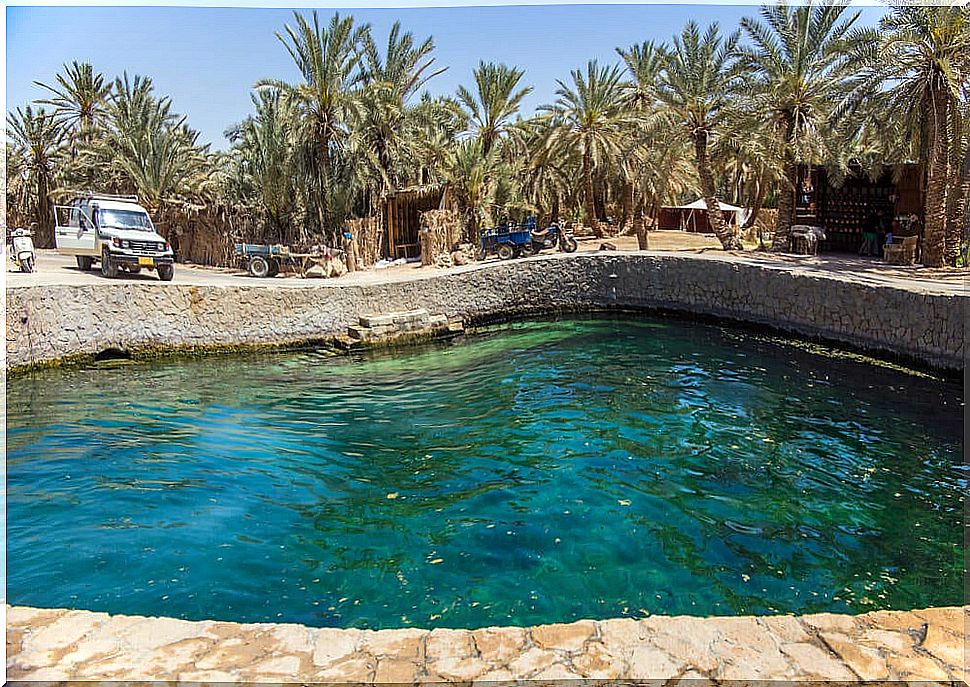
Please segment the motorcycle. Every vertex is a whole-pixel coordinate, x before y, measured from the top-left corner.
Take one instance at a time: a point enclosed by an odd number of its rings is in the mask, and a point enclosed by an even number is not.
[[[10,256],[11,260],[17,265],[21,272],[30,273],[34,271],[35,263],[35,255],[33,242],[31,237],[33,232],[29,229],[23,228],[16,228],[11,233],[10,245],[11,243]]]
[[[558,246],[563,252],[571,253],[577,250],[578,244],[570,230],[561,228],[555,222],[543,230],[536,229],[536,218],[530,217],[525,223],[519,224],[512,222],[506,225],[484,230],[480,234],[481,238],[480,255],[485,256],[493,253],[504,260],[525,255],[533,255],[544,249]]]
[[[533,229],[531,232],[531,253],[535,254],[546,248],[552,248],[558,246],[561,251],[568,253],[576,252],[578,244],[571,231],[572,230],[560,228],[555,222],[544,230]]]

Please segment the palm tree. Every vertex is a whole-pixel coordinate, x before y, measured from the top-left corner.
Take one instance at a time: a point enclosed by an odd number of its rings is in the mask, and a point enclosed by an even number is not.
[[[667,108],[671,118],[694,147],[696,168],[712,228],[726,251],[743,248],[735,231],[725,224],[720,210],[711,162],[711,147],[729,116],[738,83],[738,75],[735,52],[739,36],[738,32],[722,39],[717,23],[711,24],[703,34],[696,23],[691,21],[685,27],[679,37],[674,37],[672,48],[666,49],[666,62],[657,83],[657,95]]]
[[[585,75],[581,70],[572,70],[570,85],[557,79],[556,102],[541,109],[553,119],[550,142],[553,147],[582,150],[582,179],[586,220],[597,237],[602,237],[603,233],[596,216],[594,197],[593,167],[606,165],[609,160],[619,156],[625,139],[635,121],[635,115],[627,106],[627,94],[622,69],[618,66],[601,66],[594,60],[587,63]]]
[[[762,21],[745,17],[740,23],[751,43],[739,48],[742,63],[748,76],[745,91],[750,97],[750,113],[764,127],[763,117],[769,116],[768,126],[779,140],[783,164],[783,177],[778,202],[778,215],[772,250],[779,251],[787,249],[789,231],[794,219],[794,200],[797,183],[798,164],[824,155],[826,131],[834,105],[846,94],[848,83],[841,68],[846,59],[849,38],[859,13],[844,18],[846,6],[840,2],[821,5],[811,0],[794,8],[782,2],[761,8]]]
[[[54,242],[52,208],[50,202],[50,194],[55,188],[56,162],[65,137],[64,130],[55,120],[53,116],[41,107],[36,110],[28,106],[23,109],[19,108],[6,116],[8,139],[22,161],[23,172],[27,178],[27,183],[34,191],[30,204],[31,214],[38,223],[35,239],[39,247],[53,247]]]
[[[116,79],[107,112],[108,132],[102,143],[102,156],[108,160],[107,168],[125,188],[135,191],[144,205],[153,213],[163,213],[166,205],[177,205],[197,192],[209,172],[207,148],[197,145],[198,133],[185,126],[185,119],[172,112],[170,98],[154,96],[151,79],[136,76],[131,81],[126,74],[121,78]]]
[[[226,133],[231,142],[229,183],[233,196],[261,216],[264,225],[273,229],[272,241],[288,243],[292,240],[291,230],[298,208],[300,174],[298,168],[299,162],[291,131],[295,119],[281,101],[279,94],[265,92],[252,95],[256,113]]]
[[[381,205],[389,189],[406,184],[414,174],[413,160],[418,140],[411,120],[425,113],[416,111],[409,101],[428,80],[442,73],[446,69],[434,69],[434,43],[430,37],[418,44],[411,32],[401,34],[400,24],[396,22],[391,28],[383,55],[369,33],[363,37],[362,91],[350,135],[350,157],[356,160],[354,174],[370,208]]]
[[[483,142],[479,139],[465,139],[458,142],[450,151],[446,159],[445,180],[454,193],[464,218],[465,241],[476,242],[480,228],[491,223],[497,185],[498,150],[494,148],[487,154],[483,149]]]
[[[890,120],[891,125],[897,117],[903,140],[912,142],[913,157],[919,160],[924,174],[925,196],[923,227],[922,260],[924,265],[938,267],[956,255],[954,236],[947,246],[947,210],[955,212],[961,201],[951,195],[961,193],[960,184],[955,182],[959,157],[960,121],[959,111],[966,96],[966,85],[970,78],[970,8],[953,3],[921,6],[917,5],[896,6],[881,20],[879,29],[867,32],[868,42],[860,44],[854,52],[852,64],[859,72],[850,102],[857,108],[865,105],[867,101],[876,101],[881,111],[896,114]]]
[[[68,131],[73,143],[90,141],[95,131],[103,122],[108,99],[112,89],[112,83],[99,73],[95,73],[91,64],[74,61],[69,65],[64,65],[64,74],[55,75],[56,87],[37,81],[33,82],[53,94],[49,98],[37,101],[38,103],[53,106],[53,118]]]
[[[354,28],[353,17],[342,18],[335,12],[326,28],[321,26],[316,10],[309,21],[298,13],[294,13],[296,28],[285,26],[285,34],[277,33],[277,38],[283,43],[303,77],[303,83],[291,85],[279,80],[263,80],[257,83],[257,89],[279,90],[283,98],[292,104],[299,123],[299,133],[307,150],[308,163],[312,163],[311,175],[317,188],[315,203],[321,230],[326,230],[329,220],[336,223],[337,218],[330,216],[336,208],[335,167],[334,161],[348,135],[348,125],[359,105],[361,46],[369,30],[367,25]]]
[[[509,129],[519,109],[522,100],[533,90],[532,86],[519,87],[519,83],[524,75],[524,71],[502,64],[480,62],[479,66],[473,71],[476,89],[474,94],[463,86],[459,86],[457,93],[458,100],[467,110],[470,122],[481,144],[483,154],[488,155],[496,143]]]
[[[631,137],[621,166],[624,188],[624,217],[630,217],[640,250],[649,250],[649,240],[643,216],[654,217],[661,203],[676,201],[678,197],[695,185],[691,179],[691,171],[685,163],[687,153],[681,140],[673,139],[667,135],[665,114],[658,93],[658,82],[665,65],[665,50],[649,41],[624,49],[616,49],[632,78],[627,93],[629,106],[635,109],[638,115],[635,134]]]

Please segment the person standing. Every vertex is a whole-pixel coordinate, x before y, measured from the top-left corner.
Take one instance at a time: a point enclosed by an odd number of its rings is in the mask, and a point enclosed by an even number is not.
[[[878,213],[873,208],[869,212],[863,231],[863,241],[859,251],[859,256],[864,255],[871,258],[877,251],[877,238],[881,223]]]

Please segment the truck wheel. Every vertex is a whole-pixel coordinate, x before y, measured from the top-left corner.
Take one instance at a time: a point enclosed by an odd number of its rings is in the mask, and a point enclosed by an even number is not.
[[[278,260],[274,259],[269,261],[269,271],[268,276],[273,277],[277,276],[280,272],[280,264]]]
[[[119,270],[118,265],[114,264],[106,247],[102,252],[101,263],[101,271],[102,275],[109,278],[116,278]]]
[[[174,265],[170,264],[159,264],[157,268],[158,275],[161,281],[172,281],[174,276]]]
[[[88,271],[91,269],[93,260],[90,256],[76,256],[77,265],[79,270],[84,271]]]
[[[497,250],[497,256],[502,260],[507,260],[513,258],[515,254],[515,252],[511,245],[507,244],[501,244]]]
[[[263,256],[255,256],[249,259],[248,271],[251,276],[259,278],[264,278],[268,276],[270,269],[269,263]]]

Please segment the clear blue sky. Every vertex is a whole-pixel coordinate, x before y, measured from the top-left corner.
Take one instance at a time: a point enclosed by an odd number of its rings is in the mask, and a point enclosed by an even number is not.
[[[203,141],[225,150],[224,129],[245,117],[251,109],[249,94],[256,79],[271,77],[295,82],[299,75],[275,33],[292,21],[292,10],[256,8],[152,7],[7,7],[6,12],[6,106],[9,111],[45,94],[33,81],[51,82],[63,64],[75,60],[89,62],[106,75],[143,74],[152,77],[158,92],[171,96],[176,110],[187,115],[189,125],[200,131]],[[733,30],[742,16],[757,14],[758,7],[731,5],[570,5],[318,10],[324,18],[336,11],[352,14],[358,21],[370,23],[380,43],[396,19],[419,38],[434,36],[437,64],[449,70],[427,84],[431,92],[453,94],[459,83],[470,84],[472,70],[480,60],[505,62],[526,69],[525,80],[536,88],[525,104],[525,113],[553,100],[556,78],[566,79],[570,70],[593,58],[611,62],[617,59],[614,49],[650,39],[667,40],[691,18],[703,24],[716,20],[727,30]],[[883,9],[861,8],[865,23],[876,23]]]

